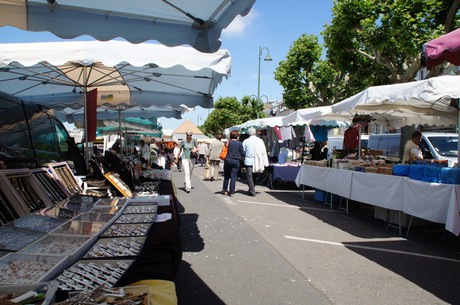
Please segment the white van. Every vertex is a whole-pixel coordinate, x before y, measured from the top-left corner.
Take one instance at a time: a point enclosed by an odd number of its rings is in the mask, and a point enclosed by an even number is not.
[[[338,135],[340,136],[329,136],[328,139],[328,159],[330,159],[332,155],[332,153],[335,149],[340,150],[344,149],[343,148],[343,135]],[[366,149],[368,146],[369,135],[365,134],[361,134],[361,148]]]
[[[423,153],[424,159],[444,160],[448,160],[448,166],[450,167],[454,166],[458,159],[458,134],[452,133],[422,132],[422,140],[419,146]],[[401,141],[399,133],[395,134],[374,134],[369,136],[369,150],[381,150],[386,157],[397,158],[401,161],[400,151]]]

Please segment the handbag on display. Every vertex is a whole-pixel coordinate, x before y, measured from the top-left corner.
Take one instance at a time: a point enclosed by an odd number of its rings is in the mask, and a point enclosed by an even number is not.
[[[228,141],[223,147],[221,153],[220,152],[219,157],[221,160],[225,160],[225,159],[227,155],[228,149]]]

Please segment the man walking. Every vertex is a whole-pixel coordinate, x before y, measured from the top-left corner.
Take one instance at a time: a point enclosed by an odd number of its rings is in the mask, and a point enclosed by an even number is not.
[[[254,196],[256,195],[253,177],[253,173],[263,172],[265,167],[269,166],[268,158],[265,145],[262,139],[257,137],[257,131],[254,127],[250,127],[248,130],[249,137],[243,141],[243,148],[245,155],[244,163],[246,170],[246,176],[249,189],[249,196]]]
[[[219,166],[221,161],[219,157],[220,154],[224,145],[224,144],[221,140],[223,135],[219,133],[215,135],[215,139],[212,140],[210,144],[209,151],[210,173],[210,181],[217,181],[219,176]]]

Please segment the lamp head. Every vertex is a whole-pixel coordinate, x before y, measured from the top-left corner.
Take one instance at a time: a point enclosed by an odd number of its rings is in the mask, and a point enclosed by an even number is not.
[[[272,59],[269,53],[268,53],[264,60],[265,61],[272,61]]]

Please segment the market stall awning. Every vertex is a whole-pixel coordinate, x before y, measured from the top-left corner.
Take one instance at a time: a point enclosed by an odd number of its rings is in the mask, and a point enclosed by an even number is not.
[[[85,93],[97,87],[97,105],[113,107],[121,105],[145,107],[154,106],[180,109],[181,105],[191,107],[200,106],[204,108],[213,108],[213,93],[224,77],[228,77],[231,69],[231,60],[229,52],[223,49],[211,54],[199,52],[189,47],[166,47],[162,45],[146,43],[136,45],[120,41],[101,42],[97,41],[73,41],[65,42],[0,44],[0,90],[57,110],[68,107],[76,109],[84,107]]]
[[[319,106],[321,107],[316,107],[301,109],[299,109],[283,117],[282,121],[284,126],[293,125],[291,126],[304,125],[318,126],[339,127],[346,127],[351,124],[351,120],[333,115],[331,106]]]
[[[73,38],[83,35],[89,35],[99,40],[107,41],[117,37],[123,38],[132,43],[138,43],[153,39],[167,46],[176,46],[186,44],[200,51],[209,53],[217,51],[221,47],[220,37],[222,30],[228,26],[238,15],[247,15],[256,0],[202,0],[198,1],[182,0],[133,0],[129,1],[121,0],[99,1],[67,0],[2,0],[0,4],[0,26],[11,26],[30,31],[48,31],[62,38]]]
[[[425,56],[427,69],[432,67],[440,64],[445,61],[447,61],[455,65],[460,65],[460,29],[458,29],[439,37],[424,44],[423,48]]]
[[[332,111],[337,114],[346,118],[352,118],[355,114],[370,115],[373,119],[385,121],[387,126],[397,128],[413,125],[435,125],[439,126],[448,125],[455,125],[457,122],[457,108],[453,106],[452,98],[460,98],[460,76],[441,76],[423,80],[405,83],[371,87],[336,104],[332,105]]]
[[[101,122],[126,119],[135,118],[142,118],[147,119],[164,117],[182,119],[182,115],[190,108],[182,106],[180,110],[175,108],[151,106],[144,108],[135,106],[133,107],[117,107],[113,108],[105,107],[99,107],[96,112],[97,120]],[[56,113],[57,117],[62,121],[63,121],[80,126],[84,125],[84,109],[75,110],[67,108],[62,111]]]

